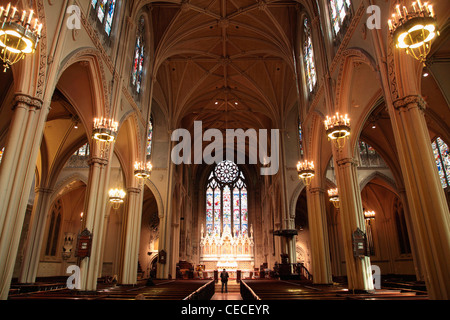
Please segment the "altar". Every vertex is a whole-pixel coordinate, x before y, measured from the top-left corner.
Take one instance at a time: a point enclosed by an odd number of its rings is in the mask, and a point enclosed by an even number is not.
[[[201,230],[200,253],[200,264],[205,266],[205,272],[212,273],[216,270],[222,271],[221,270],[226,269],[230,275],[230,278],[235,278],[237,269],[245,273],[253,271],[254,265],[254,252],[253,229],[250,225],[250,236],[246,234],[245,235],[239,234],[237,237],[232,235],[229,227],[225,227],[222,235],[217,234],[209,235],[204,233],[203,224]]]

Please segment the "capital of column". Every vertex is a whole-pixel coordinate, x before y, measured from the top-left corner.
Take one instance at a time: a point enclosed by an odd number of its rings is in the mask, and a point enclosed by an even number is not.
[[[397,110],[408,110],[414,108],[418,108],[423,111],[426,109],[426,103],[424,99],[419,95],[409,95],[402,98],[398,99],[393,102],[394,108]]]
[[[88,165],[91,166],[97,164],[98,164],[102,166],[106,166],[108,163],[109,162],[108,159],[103,158],[99,157],[91,157],[88,161]]]
[[[318,187],[310,187],[308,191],[312,194],[316,194],[316,193],[320,194],[324,194],[325,192],[326,191],[322,188]]]
[[[39,187],[35,188],[35,193],[48,193],[48,194],[53,192],[55,190],[48,188]]]
[[[128,187],[127,189],[127,193],[130,194],[140,194],[141,190],[140,188],[132,187]]]
[[[345,158],[341,159],[337,159],[336,162],[337,166],[342,167],[349,165],[358,166],[358,161],[356,159],[352,158]]]
[[[24,94],[20,93],[16,93],[14,97],[13,108],[12,107],[13,111],[15,108],[22,107],[28,108],[31,107],[37,109],[41,109],[43,105],[43,101],[41,99]]]

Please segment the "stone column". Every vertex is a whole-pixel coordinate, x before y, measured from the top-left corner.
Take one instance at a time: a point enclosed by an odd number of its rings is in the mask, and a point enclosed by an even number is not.
[[[426,105],[425,101],[419,95],[410,95],[394,101],[389,107],[404,181],[412,227],[420,261],[420,265],[424,267],[425,279],[430,299],[450,299],[450,215],[444,192],[441,185],[431,145],[430,137],[424,116],[424,112]]]
[[[87,186],[83,220],[82,230],[86,229],[92,233],[92,243],[90,256],[82,259],[80,263],[80,279],[82,291],[95,291],[97,287],[97,281],[101,259],[102,246],[105,210],[106,211],[110,169],[108,165],[112,152],[109,150],[107,158],[94,156],[98,153],[94,152],[89,162],[89,178]],[[94,146],[97,147],[97,143],[94,142]]]
[[[325,192],[322,188],[316,187],[312,187],[307,190],[308,222],[310,231],[311,251],[312,268],[311,272],[313,276],[313,282],[319,284],[327,284],[332,283],[332,279],[329,244],[325,202]]]
[[[34,283],[36,278],[42,245],[44,239],[44,235],[48,214],[49,204],[50,206],[49,200],[53,190],[45,188],[37,188],[35,191],[35,197],[31,219],[29,232],[26,240],[23,261],[19,277],[19,283]]]
[[[343,149],[336,152],[334,158],[336,171],[335,171],[339,192],[341,225],[346,263],[348,286],[349,290],[360,291],[369,291],[373,290],[372,274],[370,261],[370,257],[354,257],[353,251],[352,238],[353,234],[358,228],[365,233],[365,225],[359,185],[357,179],[357,171],[356,173],[357,162],[352,158],[347,156],[351,153],[348,141]]]
[[[142,188],[128,187],[127,190],[127,202],[126,213],[124,217],[123,234],[123,249],[121,271],[119,282],[126,285],[132,285],[137,283],[137,276],[138,258],[140,242],[143,195]]]
[[[43,133],[45,121],[49,110],[48,106],[44,107],[42,100],[23,94],[15,94],[13,108],[14,112],[11,121],[5,146],[5,150],[0,168],[0,293],[0,299],[7,299],[21,235],[25,213],[35,171],[36,162]]]

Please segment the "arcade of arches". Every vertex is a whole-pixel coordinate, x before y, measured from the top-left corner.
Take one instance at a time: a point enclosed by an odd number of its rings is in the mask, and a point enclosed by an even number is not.
[[[386,22],[378,29],[367,28],[367,5],[375,4],[381,7],[381,21],[387,21],[397,1],[336,0],[258,1],[252,0],[128,1],[18,1],[23,7],[31,4],[45,27],[36,51],[0,75],[0,297],[7,300],[12,284],[31,284],[43,279],[67,278],[67,266],[78,265],[81,271],[80,287],[85,291],[97,291],[98,280],[116,276],[119,284],[131,286],[144,279],[212,278],[216,269],[227,268],[233,277],[254,278],[263,269],[272,278],[281,264],[303,265],[313,284],[342,283],[350,289],[373,291],[371,266],[379,266],[382,277],[397,277],[423,283],[430,299],[450,299],[450,77],[450,2],[433,1],[441,36],[434,41],[425,66],[392,45]],[[273,175],[260,174],[269,164],[251,160],[258,151],[248,138],[241,151],[224,139],[228,129],[256,130],[259,142],[266,129],[268,148],[278,146],[278,169]],[[335,148],[325,135],[324,117],[338,112],[351,118],[351,133],[342,149]],[[101,144],[92,138],[94,117],[117,120],[119,129],[113,143]],[[179,128],[191,134],[192,154],[183,154],[184,163],[174,163],[172,152],[179,142],[171,136]],[[297,175],[296,163],[305,160],[314,161],[316,175],[307,187]],[[364,257],[353,257],[352,236],[357,227],[366,234],[368,250]],[[85,229],[92,234],[89,258],[76,257],[77,236]],[[213,153],[234,156],[210,163],[196,160],[211,151],[218,131],[224,138]],[[66,22],[69,3],[80,7],[80,28],[69,28]],[[151,176],[144,180],[134,177],[134,162],[152,162]],[[124,203],[114,207],[108,200],[108,190],[121,187],[126,194]],[[327,190],[339,188],[340,207],[336,208],[329,200]],[[365,211],[375,211],[375,219],[364,219]],[[201,121],[203,132],[196,132],[195,121]],[[214,135],[200,135],[213,128]],[[270,135],[277,128],[279,135]]]

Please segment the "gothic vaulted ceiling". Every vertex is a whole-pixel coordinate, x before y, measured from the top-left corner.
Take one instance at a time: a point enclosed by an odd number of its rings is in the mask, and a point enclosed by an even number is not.
[[[155,65],[157,76],[153,97],[169,116],[173,128],[182,127],[190,129],[194,121],[201,120],[204,128],[216,128],[222,130],[228,128],[261,128],[280,127],[288,109],[292,108],[298,96],[295,46],[297,18],[299,5],[294,1],[220,0],[191,0],[180,3],[159,2],[148,4],[153,20],[153,37],[155,49]]]

